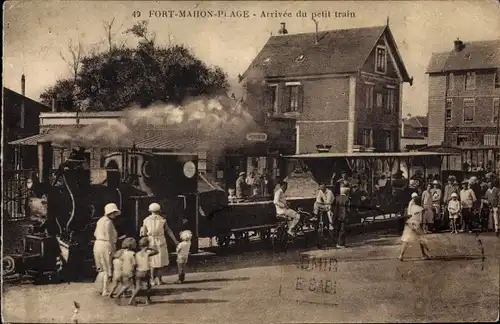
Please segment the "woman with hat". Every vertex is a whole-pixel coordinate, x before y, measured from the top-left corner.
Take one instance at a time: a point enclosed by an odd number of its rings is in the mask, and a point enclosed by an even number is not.
[[[102,277],[102,295],[105,296],[109,294],[108,289],[108,283],[112,277],[113,273],[112,268],[112,256],[116,250],[117,234],[113,221],[118,216],[122,214],[115,203],[108,203],[104,209],[104,216],[97,221],[94,235],[95,239],[93,251],[95,260],[96,267],[99,273],[96,282]]]
[[[399,260],[403,261],[404,254],[409,245],[415,242],[415,241],[419,241],[421,252],[424,259],[428,259],[429,255],[427,254],[428,248],[426,244],[422,241],[421,236],[422,232],[421,228],[421,224],[423,219],[423,215],[424,209],[420,206],[420,202],[419,197],[417,193],[412,193],[412,199],[409,203],[407,213],[409,218],[406,222],[401,239],[402,243],[401,251],[399,256]]]
[[[422,207],[424,208],[423,215],[424,216],[423,221],[423,231],[424,233],[428,233],[429,229],[429,227],[432,227],[434,222],[434,216],[433,203],[432,194],[431,190],[432,186],[429,182],[426,189],[422,194]]]
[[[165,231],[177,246],[178,241],[169,227],[165,218],[160,215],[161,206],[157,203],[153,203],[149,205],[150,215],[144,219],[141,229],[141,236],[147,236],[149,240],[149,247],[159,252],[157,254],[150,257],[151,277],[152,285],[158,285],[162,284],[161,277],[159,273],[160,268],[168,266],[169,262],[169,257],[165,233]]]
[[[442,190],[441,190],[439,181],[437,180],[432,181],[433,187],[431,190],[432,200],[433,211],[434,215],[434,227],[435,231],[440,229],[442,224],[441,209]]]

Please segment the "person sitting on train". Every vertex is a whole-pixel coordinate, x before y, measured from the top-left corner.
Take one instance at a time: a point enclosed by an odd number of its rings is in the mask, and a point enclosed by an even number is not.
[[[320,183],[319,189],[316,198],[313,209],[313,214],[317,216],[320,210],[328,212],[327,213],[330,226],[330,230],[333,230],[333,214],[331,210],[332,205],[334,201],[334,196],[332,191],[326,187],[325,183]]]
[[[237,196],[235,194],[235,190],[234,188],[230,188],[229,190],[228,188],[228,199],[229,203],[233,203],[236,202],[237,198]]]
[[[292,236],[294,235],[295,227],[300,220],[300,214],[288,207],[286,195],[285,193],[287,188],[287,182],[282,180],[281,184],[277,185],[275,190],[273,202],[276,208],[277,217],[286,217],[288,221],[288,234]]]
[[[245,194],[247,185],[245,181],[245,172],[240,172],[239,175],[238,179],[236,181],[236,196],[241,199],[245,197]]]
[[[260,197],[260,192],[259,188],[253,188],[252,191],[252,195],[247,199],[250,201],[257,201]]]

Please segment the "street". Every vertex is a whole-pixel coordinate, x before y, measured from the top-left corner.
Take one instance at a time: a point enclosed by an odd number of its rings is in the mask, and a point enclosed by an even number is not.
[[[351,239],[348,248],[340,250],[296,250],[278,254],[257,250],[240,253],[230,253],[192,264],[184,285],[175,285],[175,265],[171,265],[164,279],[166,285],[154,288],[153,305],[126,306],[127,299],[117,301],[97,296],[93,283],[76,283],[44,286],[16,285],[4,289],[4,322],[69,322],[73,314],[73,300],[82,305],[78,317],[79,322],[139,322],[143,323],[162,322],[184,322],[188,323],[211,322],[219,323],[278,322],[352,322],[493,321],[498,318],[499,300],[499,252],[500,240],[491,233],[477,235],[444,233],[426,235],[432,259],[421,260],[418,246],[411,247],[404,262],[397,260],[399,249],[399,237],[391,234],[372,234],[368,237]],[[484,248],[483,254],[478,239]]]

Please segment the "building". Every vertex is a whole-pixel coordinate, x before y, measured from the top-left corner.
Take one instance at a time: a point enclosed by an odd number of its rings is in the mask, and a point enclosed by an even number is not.
[[[411,150],[423,148],[427,146],[428,128],[428,120],[427,116],[410,116],[410,115],[402,120],[401,129],[401,150]]]
[[[484,159],[492,159],[491,150],[496,147],[499,127],[500,81],[500,40],[465,42],[458,39],[454,42],[452,50],[433,54],[427,70],[429,77],[429,101],[428,105],[429,127],[429,144],[463,148],[469,151],[467,158],[468,163],[475,163],[485,162]],[[486,150],[490,152],[485,155]],[[484,152],[479,152],[480,148]]]
[[[3,156],[3,168],[8,170],[16,168],[21,169],[27,169],[37,165],[36,153],[36,149],[26,148],[16,154],[13,147],[6,144],[12,141],[33,135],[38,134],[40,129],[39,120],[40,113],[50,111],[50,108],[25,96],[25,76],[23,75],[21,79],[21,94],[7,88],[3,88],[3,136],[2,140]],[[15,159],[22,156],[22,159]]]
[[[400,131],[402,88],[404,82],[412,83],[404,64],[389,26],[348,29],[289,35],[283,22],[278,36],[271,36],[263,48],[240,79],[246,86],[246,99],[254,114],[266,120],[265,124],[270,128],[278,127],[286,132],[286,136],[295,135],[293,140],[296,153],[316,152],[320,145],[330,147],[331,152],[354,152],[362,147],[371,148],[377,151],[398,151],[400,147]]]

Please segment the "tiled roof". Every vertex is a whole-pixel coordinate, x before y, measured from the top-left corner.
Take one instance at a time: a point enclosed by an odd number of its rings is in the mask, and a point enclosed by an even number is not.
[[[33,146],[36,146],[38,142],[39,141],[46,137],[46,134],[37,134],[32,136],[16,140],[8,143],[8,144],[13,145]]]
[[[418,130],[414,128],[410,125],[405,123],[405,125],[403,129],[403,136],[401,137],[406,138],[423,139],[425,138],[423,134],[419,132],[418,131]]]
[[[354,72],[360,70],[383,33],[388,30],[388,41],[393,42],[393,46],[398,49],[387,26],[376,26],[378,27],[359,28],[324,31],[319,33],[319,42],[315,45],[316,33],[309,33],[273,36],[271,37],[243,75],[245,77],[249,71],[256,69],[260,71],[267,77],[296,76]],[[409,78],[408,73],[399,59],[397,63],[401,68],[405,82]],[[304,56],[303,60],[299,60],[302,54]]]
[[[51,110],[51,108],[43,104],[21,94],[17,93],[17,92],[5,87],[3,87],[3,91],[4,99],[10,96],[20,98],[24,98],[25,103],[32,104],[31,108],[32,107],[37,107],[40,111],[41,112],[47,112]]]
[[[77,126],[73,125],[69,126],[70,125],[58,125],[58,127],[51,127],[49,128],[45,127],[40,134],[38,134],[24,138],[19,139],[8,143],[8,144],[12,145],[33,146],[37,146],[38,141],[46,139],[50,137],[49,134],[53,134],[57,132],[65,132],[69,133],[74,132]]]
[[[458,52],[453,49],[453,50],[447,52],[433,53],[426,73],[437,73],[447,71],[472,70],[481,69],[500,68],[500,39],[497,40],[464,42],[464,48]]]
[[[405,126],[408,125],[409,125],[414,128],[424,128],[428,127],[428,117],[426,116],[414,116],[404,121],[405,122]]]

